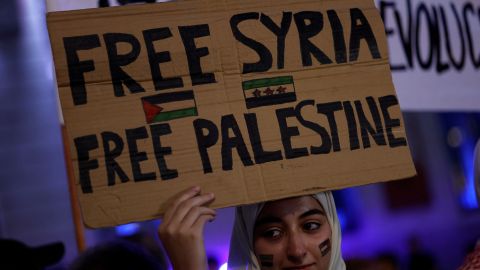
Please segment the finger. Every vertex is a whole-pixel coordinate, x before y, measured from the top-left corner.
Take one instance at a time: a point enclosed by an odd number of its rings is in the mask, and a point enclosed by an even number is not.
[[[172,203],[168,206],[163,218],[163,222],[161,223],[168,223],[169,221],[176,212],[177,209],[180,204],[184,201],[194,197],[195,196],[200,192],[200,187],[196,186],[185,190],[173,198]]]
[[[211,215],[200,215],[193,225],[192,228],[193,231],[198,234],[202,234],[206,223],[214,220],[215,218],[215,216]]]
[[[191,209],[195,207],[204,205],[214,200],[214,195],[211,193],[206,193],[208,194],[199,195],[192,198],[184,201],[177,207],[176,212],[171,218],[168,224],[168,226],[180,226],[185,217]]]
[[[207,215],[216,217],[216,211],[208,207],[204,207],[200,206],[201,207],[194,207],[190,210],[181,223],[180,230],[190,229],[200,216]]]

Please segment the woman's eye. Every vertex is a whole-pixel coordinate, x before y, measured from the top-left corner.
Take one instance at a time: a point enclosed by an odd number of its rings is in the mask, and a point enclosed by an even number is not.
[[[280,237],[282,233],[281,230],[277,229],[271,229],[263,232],[262,236],[269,239],[276,239]]]
[[[306,231],[312,231],[316,230],[320,228],[321,224],[317,222],[308,222],[303,225],[303,229]]]

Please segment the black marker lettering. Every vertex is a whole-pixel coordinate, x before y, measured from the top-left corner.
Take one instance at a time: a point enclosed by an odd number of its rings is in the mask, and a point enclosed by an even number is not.
[[[277,109],[276,112],[277,117],[280,129],[281,137],[285,153],[285,159],[291,159],[309,155],[307,148],[292,148],[291,141],[291,137],[299,135],[298,127],[294,126],[287,126],[287,118],[296,117],[295,109],[291,108],[286,108],[282,109]]]
[[[406,139],[403,137],[396,138],[391,130],[395,127],[399,127],[401,123],[399,119],[392,119],[388,111],[388,108],[395,105],[398,105],[398,101],[395,95],[389,95],[388,96],[380,97],[379,100],[380,105],[384,120],[388,139],[389,141],[389,146],[392,148],[400,146],[407,146]]]
[[[343,103],[343,107],[347,122],[349,132],[350,150],[355,150],[360,148],[359,143],[359,139],[358,135],[357,124],[353,109],[353,108],[350,101],[344,101]]]
[[[325,128],[313,122],[304,119],[301,113],[302,108],[308,105],[311,106],[315,106],[314,100],[304,100],[299,103],[295,108],[296,117],[302,125],[314,131],[320,135],[322,142],[320,146],[311,146],[310,149],[311,154],[325,154],[330,153],[332,146],[331,140],[330,136]]]
[[[373,138],[377,145],[386,145],[386,140],[385,140],[383,128],[379,112],[374,99],[371,97],[366,97],[375,126],[375,130],[369,121],[366,116],[360,101],[355,101],[355,106],[358,118],[360,124],[361,136],[362,136],[363,148],[367,148],[371,147],[369,138],[369,134]]]
[[[91,60],[80,61],[77,51],[82,50],[89,50],[100,46],[100,41],[98,35],[86,35],[88,36],[68,37],[63,38],[63,41],[65,49],[70,83],[74,105],[81,105],[87,103],[87,95],[85,85],[84,73],[95,70],[94,62]]]
[[[359,55],[360,42],[363,38],[367,42],[371,55],[375,59],[381,58],[380,52],[374,35],[370,25],[368,21],[361,10],[357,8],[350,9],[351,25],[351,29],[349,49],[350,53],[349,61],[352,62],[357,60]]]
[[[107,173],[108,185],[111,186],[115,185],[115,175],[118,175],[122,183],[129,181],[129,178],[120,166],[115,160],[118,157],[122,154],[124,147],[124,143],[122,139],[118,134],[111,132],[104,132],[101,133],[104,151],[105,162]],[[113,143],[113,148],[112,150],[109,143]]]
[[[172,37],[170,29],[166,27],[163,28],[151,29],[143,31],[143,34],[148,55],[149,63],[150,64],[151,74],[154,84],[156,90],[160,90],[167,89],[183,87],[183,82],[181,78],[182,77],[163,78],[160,68],[159,64],[171,61],[170,53],[167,51],[157,52],[153,43],[155,41],[166,39]]]
[[[423,69],[427,69],[431,66],[433,61],[432,36],[434,30],[436,28],[434,23],[428,12],[426,5],[424,3],[420,3],[419,7],[418,7],[416,16],[417,18],[417,22],[415,30],[416,30],[416,36],[415,36],[417,41],[415,45],[417,60]],[[420,40],[421,18],[422,13],[423,14],[427,24],[426,30],[428,28],[430,40],[429,45],[429,52],[428,57],[426,61],[423,60],[421,54],[420,42],[417,40]]]
[[[332,142],[334,151],[337,152],[341,150],[340,145],[338,134],[338,130],[334,113],[337,111],[342,110],[342,103],[340,102],[333,102],[329,103],[317,104],[317,112],[326,115],[329,123]]]
[[[208,148],[216,144],[218,140],[218,129],[214,123],[208,120],[204,119],[197,119],[193,121],[196,137],[198,149],[201,157],[204,173],[204,174],[212,172],[212,168],[207,149]],[[204,134],[203,129],[206,129],[208,132],[208,134]]]
[[[284,67],[285,40],[291,24],[292,18],[292,12],[283,12],[282,20],[281,22],[281,26],[279,27],[275,24],[271,18],[266,15],[262,13],[260,19],[260,20],[270,31],[276,35],[277,39],[277,69],[283,69]]]
[[[323,28],[323,14],[319,12],[309,11],[302,11],[304,12],[299,12],[294,15],[295,22],[298,29],[299,37],[302,59],[303,66],[311,66],[312,62],[311,55],[312,55],[322,64],[328,64],[332,63],[332,60],[328,58],[328,56],[311,42],[309,39],[314,36],[321,32]]]
[[[429,31],[430,45],[430,49],[434,55],[433,58],[434,60],[436,57],[436,70],[439,74],[449,69],[450,67],[449,63],[445,62],[443,62],[442,57],[442,47],[439,22],[438,15],[436,8],[432,8],[433,14],[433,16],[432,21],[430,26],[431,28]]]
[[[235,147],[242,161],[244,166],[249,166],[253,165],[253,163],[250,156],[237,123],[233,115],[228,115],[222,116],[221,122],[222,138],[222,148],[221,152],[222,156],[222,170],[232,170],[232,151]],[[233,137],[229,137],[229,130],[233,132]]]
[[[471,30],[467,16],[467,12],[473,15],[475,15],[474,10],[472,3],[467,3],[464,5],[463,12],[463,16],[465,28],[469,50],[471,60],[475,68],[479,68],[480,66],[480,53],[478,57],[475,54],[475,47],[473,41]],[[479,17],[480,15],[480,10],[479,12]]]
[[[436,72],[440,74],[446,72],[452,67],[459,71],[464,69],[467,62],[466,58],[470,58],[473,66],[477,70],[480,66],[480,55],[475,50],[471,24],[478,23],[477,10],[472,3],[464,3],[461,8],[457,2],[452,2],[448,5],[428,5],[422,2],[412,8],[412,0],[406,0],[406,9],[399,9],[394,1],[380,1],[380,10],[385,26],[387,37],[397,35],[400,40],[403,50],[403,55],[407,63],[396,64],[392,64],[392,70],[402,70],[415,68],[417,62],[421,69],[425,70],[436,69]],[[389,25],[389,19],[393,15],[396,28]],[[402,21],[402,13],[406,18]]]
[[[211,83],[215,83],[215,77],[213,73],[203,73],[201,67],[200,58],[209,55],[208,47],[197,48],[195,44],[195,38],[209,36],[210,32],[208,24],[202,24],[204,25],[184,26],[179,27],[179,31],[184,44],[188,62],[189,70],[192,82],[192,85],[198,85]]]
[[[128,65],[137,59],[140,53],[140,43],[133,35],[120,33],[108,33],[103,35],[107,49],[110,71],[114,90],[114,94],[116,97],[125,96],[123,88],[123,84],[125,84],[132,94],[145,91],[139,83],[137,82],[120,67]],[[131,51],[123,55],[119,55],[117,44],[119,43],[127,43],[131,45]]]
[[[151,125],[150,128],[154,151],[158,167],[159,167],[160,175],[162,180],[166,180],[173,179],[178,177],[178,171],[174,169],[168,169],[164,155],[171,155],[172,151],[171,147],[166,147],[162,146],[160,138],[161,136],[171,134],[171,129],[169,124],[158,124],[156,125]]]
[[[130,155],[130,159],[134,181],[136,182],[140,181],[155,180],[156,178],[155,172],[146,173],[142,173],[141,169],[140,162],[148,160],[147,153],[145,152],[139,152],[137,144],[137,140],[148,138],[148,134],[145,127],[138,127],[140,128],[128,129],[126,131],[127,142],[129,149]]]
[[[333,35],[334,46],[336,63],[346,63],[347,59],[347,53],[345,40],[344,35],[343,27],[339,18],[335,10],[327,10],[327,14],[332,31]]]
[[[462,70],[464,66],[466,53],[465,50],[465,42],[462,33],[462,26],[460,18],[458,12],[455,7],[453,3],[450,3],[458,27],[459,39],[461,43],[460,48],[461,53],[460,54],[460,60],[457,61],[453,55],[453,49],[451,44],[451,40],[448,29],[448,24],[446,20],[446,15],[443,7],[441,6],[439,7],[444,31],[447,54],[450,61],[457,70]]]
[[[261,43],[244,35],[239,29],[238,26],[240,23],[246,20],[259,20],[259,13],[251,12],[234,15],[230,20],[230,24],[234,37],[241,43],[255,51],[259,55],[260,59],[257,63],[244,63],[242,73],[245,74],[247,73],[262,72],[269,70],[272,66],[272,55],[268,48]]]
[[[90,177],[89,171],[95,169],[99,168],[98,159],[90,159],[89,154],[90,151],[98,148],[98,141],[96,135],[89,135],[87,136],[79,137],[74,139],[75,146],[77,150],[77,154],[79,170],[79,180],[83,193],[93,193]]]
[[[408,67],[409,68],[413,68],[414,63],[413,60],[414,53],[413,52],[413,38],[412,36],[413,32],[411,31],[413,24],[411,2],[410,0],[407,0],[407,9],[406,7],[407,15],[407,21],[405,31],[403,27],[404,24],[401,19],[401,14],[396,8],[396,3],[392,2],[386,4],[385,1],[381,1],[381,7],[382,17],[386,25],[388,16],[385,15],[383,7],[393,7],[396,26],[398,27],[398,33],[401,45],[407,61],[407,66],[403,64],[399,65],[392,65],[392,70],[404,70]],[[393,29],[391,32],[387,29],[387,37],[391,34],[393,34]]]
[[[249,113],[244,115],[249,135],[250,140],[253,150],[255,163],[258,164],[279,160],[282,160],[282,155],[280,150],[274,151],[265,151],[263,147],[258,128],[258,124],[256,114],[252,113]]]

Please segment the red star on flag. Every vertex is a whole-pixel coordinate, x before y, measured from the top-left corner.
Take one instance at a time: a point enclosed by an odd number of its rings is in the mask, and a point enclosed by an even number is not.
[[[261,91],[257,89],[254,89],[256,90],[252,92],[255,97],[261,97]]]
[[[276,91],[280,94],[286,93],[284,92],[288,89],[282,86],[279,86]]]
[[[270,89],[270,87],[266,87],[268,88],[264,90],[264,93],[267,95],[273,95],[274,91],[275,90]]]

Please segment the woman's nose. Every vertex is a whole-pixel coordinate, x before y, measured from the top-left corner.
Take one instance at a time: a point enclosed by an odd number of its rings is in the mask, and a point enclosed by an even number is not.
[[[291,233],[289,236],[288,240],[287,251],[287,256],[290,261],[297,263],[302,262],[307,253],[305,242],[301,236],[295,233]]]

